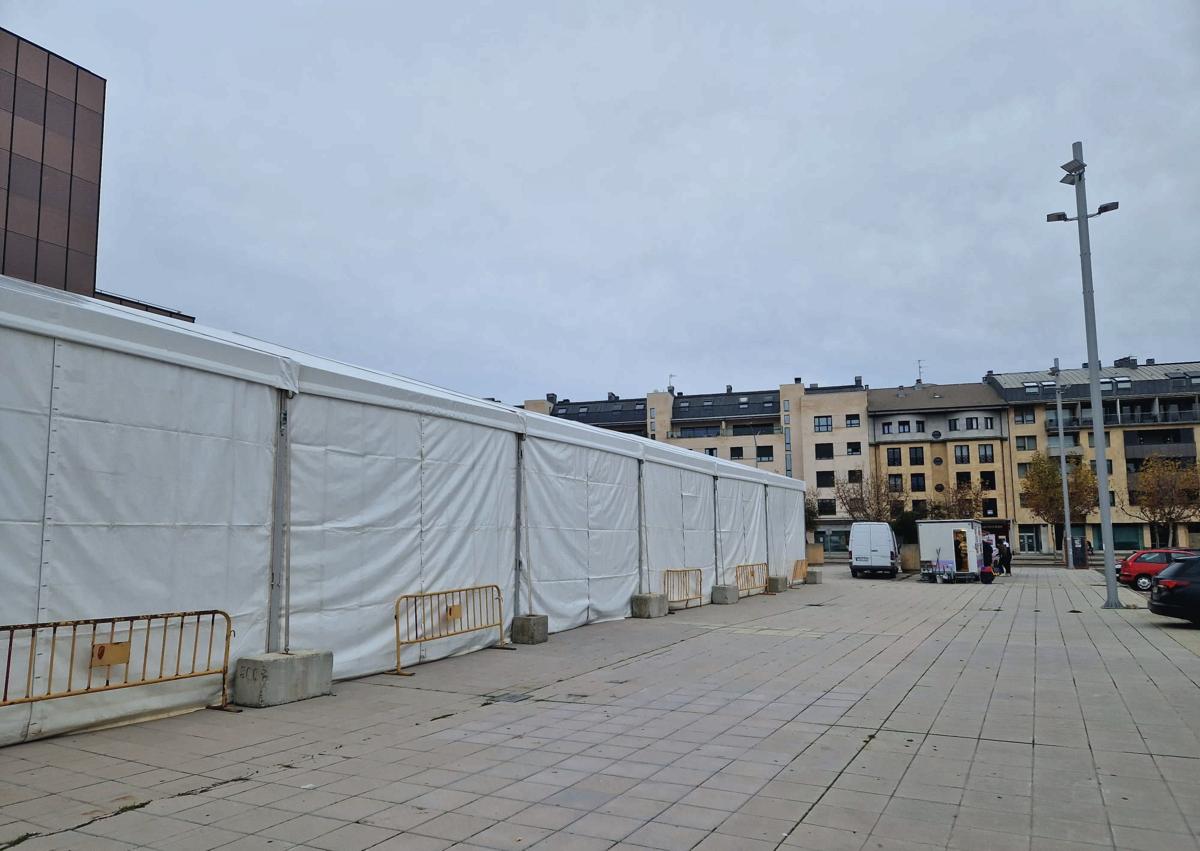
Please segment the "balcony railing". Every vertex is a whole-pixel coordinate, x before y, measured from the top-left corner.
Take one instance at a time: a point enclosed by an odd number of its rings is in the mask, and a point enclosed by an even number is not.
[[[1153,412],[1123,413],[1119,417],[1115,414],[1105,414],[1104,419],[1104,426],[1129,426],[1149,424],[1194,423],[1200,422],[1200,410],[1186,410],[1186,411],[1151,413]],[[1088,415],[1084,417],[1064,417],[1063,428],[1067,431],[1092,428],[1094,419]],[[1057,432],[1057,419],[1053,416],[1047,416],[1044,420],[1046,432]]]
[[[1197,447],[1195,443],[1167,443],[1163,444],[1131,444],[1124,447],[1125,456],[1129,459],[1144,459],[1157,455],[1169,458],[1195,459],[1197,455]]]
[[[750,438],[776,435],[780,435],[784,432],[782,426],[765,426],[750,432],[746,432],[736,427],[728,427],[706,429],[704,434],[686,434],[681,430],[672,430],[668,432],[668,437],[672,439],[700,439],[716,437],[743,437]]]
[[[1082,456],[1083,452],[1083,447],[1079,445],[1070,445],[1063,447],[1051,445],[1047,447],[1047,454],[1053,457],[1057,457],[1065,452],[1068,457]]]

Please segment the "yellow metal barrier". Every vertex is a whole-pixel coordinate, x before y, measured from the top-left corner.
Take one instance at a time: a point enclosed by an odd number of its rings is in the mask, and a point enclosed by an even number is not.
[[[791,580],[791,585],[803,584],[807,581],[808,563],[807,559],[799,559],[794,562],[794,565]]]
[[[229,615],[218,609],[0,626],[0,651],[5,657],[3,689],[0,693],[0,707],[205,676],[221,676],[220,708],[227,706],[227,674],[232,627]]]
[[[736,579],[739,592],[739,597],[743,597],[765,593],[767,588],[768,567],[766,563],[736,565]]]
[[[664,571],[664,591],[669,608],[689,608],[694,601],[697,605],[703,605],[703,594],[702,571],[698,568],[670,569]]]
[[[499,587],[493,584],[443,591],[404,595],[397,599],[395,605],[396,645],[396,674],[409,677],[413,673],[402,670],[401,654],[404,647],[491,628],[498,628],[500,646],[505,646],[503,608],[503,599]]]

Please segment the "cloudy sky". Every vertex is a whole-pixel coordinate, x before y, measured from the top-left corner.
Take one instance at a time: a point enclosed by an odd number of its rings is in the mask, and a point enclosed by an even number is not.
[[[1086,359],[1075,226],[1045,224],[1046,212],[1073,209],[1073,192],[1057,182],[1074,140],[1084,141],[1091,205],[1119,199],[1122,209],[1092,223],[1101,355],[1200,360],[1200,161],[1200,5],[1193,0],[1142,2],[811,2],[181,3],[0,0],[2,24],[108,79],[98,286],[191,312],[202,322],[510,402],[554,392],[577,399],[645,393],[673,375],[681,391],[769,388],[792,378],[839,384],[859,373],[875,387],[913,381],[920,358],[928,381],[973,381],[986,371],[1043,368],[1057,355],[1073,366]]]

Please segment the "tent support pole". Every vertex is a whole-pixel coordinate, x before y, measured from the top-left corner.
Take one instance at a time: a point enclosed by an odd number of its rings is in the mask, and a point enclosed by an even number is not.
[[[524,543],[524,513],[523,506],[524,484],[524,451],[525,435],[521,433],[516,433],[516,448],[515,517],[515,553],[514,578],[513,617],[520,615],[520,601],[522,577],[524,566],[522,555]]]
[[[644,460],[637,458],[638,482],[638,550],[639,593],[648,593],[646,541],[644,483]]]
[[[764,484],[764,527],[766,550],[767,573],[768,577],[772,575],[771,566],[770,535],[769,506],[769,487]]]
[[[286,621],[290,595],[285,593],[285,587],[288,583],[288,549],[290,502],[290,469],[288,423],[288,402],[291,391],[279,390],[277,394],[278,406],[278,419],[275,437],[274,456],[270,577],[268,608],[267,652],[287,651],[288,638],[286,626],[281,637],[281,618]]]
[[[719,578],[719,584],[726,585],[724,568],[721,557],[719,533],[720,528],[719,515],[718,482],[718,477],[714,476],[713,480],[714,534],[714,554],[716,574]]]

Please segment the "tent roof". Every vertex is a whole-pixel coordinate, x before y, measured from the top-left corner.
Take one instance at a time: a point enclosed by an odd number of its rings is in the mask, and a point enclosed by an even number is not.
[[[637,436],[613,432],[480,399],[393,374],[351,365],[232,332],[188,323],[6,277],[0,276],[0,326],[11,328],[242,379],[286,391],[332,397],[458,420],[614,453],[719,476],[804,491],[804,482]]]

